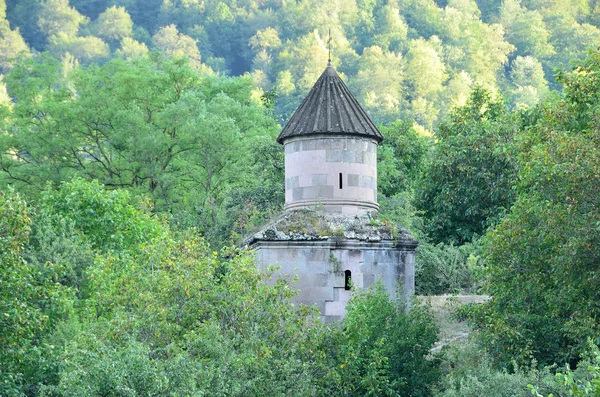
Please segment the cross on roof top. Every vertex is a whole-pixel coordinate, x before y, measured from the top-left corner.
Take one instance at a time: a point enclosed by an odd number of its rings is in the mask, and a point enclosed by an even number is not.
[[[331,31],[329,28],[328,32],[329,36],[327,41],[328,47],[328,62],[331,62],[331,46],[332,42]]]

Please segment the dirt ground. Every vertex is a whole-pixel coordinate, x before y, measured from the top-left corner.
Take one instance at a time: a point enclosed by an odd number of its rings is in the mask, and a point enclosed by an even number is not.
[[[489,297],[485,295],[439,295],[435,296],[419,296],[419,300],[430,305],[440,328],[439,340],[431,351],[439,351],[445,345],[454,342],[460,342],[467,339],[470,331],[469,327],[465,321],[457,321],[454,314],[455,308],[461,305],[472,303],[481,303],[486,301]]]

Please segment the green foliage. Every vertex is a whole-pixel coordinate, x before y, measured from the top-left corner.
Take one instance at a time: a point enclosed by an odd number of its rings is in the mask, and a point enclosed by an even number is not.
[[[423,360],[434,338],[428,315],[405,311],[375,293],[361,295],[351,304],[346,328],[333,329],[304,322],[306,312],[291,310],[289,285],[266,287],[246,252],[213,253],[199,234],[218,246],[240,240],[282,207],[283,153],[273,140],[278,128],[272,116],[283,123],[325,66],[328,54],[327,29],[331,28],[333,63],[359,100],[382,127],[386,139],[379,148],[380,202],[383,219],[400,222],[422,240],[417,257],[417,290],[423,294],[474,289],[482,267],[480,242],[456,246],[475,239],[500,222],[485,240],[486,279],[491,301],[469,313],[497,364],[571,363],[582,359],[583,339],[598,336],[596,282],[598,255],[597,175],[598,54],[594,53],[572,71],[552,80],[551,70],[583,55],[600,40],[598,1],[365,0],[329,2],[118,0],[8,0],[0,2],[0,67],[7,90],[0,86],[0,183],[13,185],[37,206],[33,216],[13,191],[0,197],[1,255],[0,294],[0,395],[170,394],[275,395],[428,395],[437,374],[437,362]],[[443,386],[445,395],[520,395],[527,380],[541,393],[595,394],[595,366],[586,374],[565,372],[551,390],[529,372],[499,373],[487,363],[480,368],[458,374]],[[511,108],[534,110],[508,114],[504,104],[487,92],[502,92]],[[538,105],[557,82],[565,84],[565,91]],[[214,77],[219,74],[252,75],[238,78]],[[434,143],[427,138],[425,129],[436,131]],[[148,48],[176,57],[165,59]],[[157,219],[148,212],[166,214]]]
[[[217,73],[239,75],[250,72],[257,86],[266,91],[277,87],[281,89],[276,109],[281,122],[286,120],[327,62],[327,30],[331,28],[333,62],[377,122],[389,123],[397,119],[412,119],[429,130],[435,129],[453,106],[464,104],[464,94],[474,84],[480,84],[493,91],[500,91],[515,104],[533,105],[542,95],[540,88],[546,84],[514,86],[510,81],[512,68],[506,66],[517,57],[531,57],[541,64],[547,81],[557,88],[552,76],[552,68],[566,66],[570,59],[583,59],[587,47],[594,46],[600,36],[597,1],[578,1],[572,2],[509,0],[504,2],[411,0],[375,1],[354,0],[326,3],[310,0],[300,2],[133,0],[44,0],[7,0],[6,14],[12,29],[18,28],[28,46],[39,51],[49,50],[59,58],[68,52],[82,62],[103,63],[111,57],[133,57],[123,54],[146,52],[138,48],[134,51],[129,42],[117,53],[120,42],[126,37],[168,54],[186,55],[197,68],[209,66]],[[112,52],[100,51],[100,38],[109,44]]]
[[[189,60],[191,65],[198,66],[200,65],[200,53],[193,38],[179,32],[174,24],[171,24],[160,29],[152,38],[152,42],[155,47],[163,52],[168,56],[186,56]]]
[[[588,349],[586,352],[587,358],[578,365],[577,369],[574,371],[567,367],[563,371],[556,374],[556,383],[561,392],[557,392],[555,396],[589,396],[591,397],[600,395],[600,351],[597,346],[590,340],[588,340]],[[531,391],[531,394],[537,397],[543,397],[542,393],[542,388],[538,385],[529,384],[528,387]],[[555,394],[551,393],[546,397],[553,397]]]
[[[272,142],[277,128],[263,104],[253,98],[251,82],[248,78],[229,79],[198,75],[183,59],[138,58],[130,63],[116,59],[103,66],[77,69],[67,82],[58,62],[46,58],[24,62],[5,79],[16,104],[5,108],[4,128],[12,133],[1,137],[3,176],[33,196],[38,195],[48,180],[57,186],[60,182],[74,178],[97,179],[106,186],[127,188],[134,194],[149,194],[155,210],[168,212],[183,227],[196,227],[221,245],[229,238],[229,231],[219,232],[226,200],[233,190],[251,191],[261,187],[260,182],[249,171],[263,172],[265,185],[271,191],[282,170],[280,149]]]
[[[416,253],[415,280],[415,292],[420,295],[434,295],[452,293],[476,293],[479,287],[477,279],[482,270],[481,251],[481,245],[478,241],[457,246],[452,244],[446,245],[442,243],[435,244],[425,241],[421,241]]]
[[[69,0],[45,0],[41,2],[38,17],[38,26],[49,39],[53,36],[61,34],[67,37],[74,37],[78,32],[80,24],[87,22],[87,18],[73,8],[69,6]]]
[[[550,39],[550,34],[544,21],[542,13],[536,10],[531,11],[525,8],[520,5],[521,0],[510,0],[504,1],[500,9],[499,17],[500,21],[504,28],[509,42],[516,46],[518,56],[532,56],[538,59],[546,58],[555,53],[553,46],[549,43]]]
[[[544,98],[548,92],[548,85],[545,79],[541,63],[531,57],[522,57],[518,56],[511,64],[510,80],[513,87],[511,94],[513,105],[517,108],[533,108],[540,100]]]
[[[65,57],[68,53],[83,64],[98,63],[102,63],[108,59],[110,54],[110,47],[102,39],[92,36],[79,37],[69,36],[63,33],[58,33],[50,38],[47,48],[49,52],[57,58]]]
[[[51,331],[54,325],[69,314],[72,308],[72,294],[55,281],[52,276],[56,272],[52,264],[46,264],[42,267],[32,266],[23,259],[23,252],[29,238],[31,221],[26,203],[16,193],[9,191],[8,193],[0,192],[0,339],[0,360],[2,364],[0,371],[0,394],[7,396],[19,396],[34,389],[36,378],[45,377],[48,364],[44,353],[49,349],[43,342],[43,337]]]
[[[314,348],[326,334],[317,320],[310,327],[306,320],[313,312],[306,308],[295,308],[288,300],[295,294],[286,282],[279,281],[270,287],[266,282],[269,275],[257,270],[252,254],[246,251],[226,250],[221,255],[211,251],[206,243],[193,232],[179,234],[162,225],[131,204],[125,191],[105,191],[98,183],[77,180],[61,186],[59,192],[45,191],[33,223],[32,241],[28,244],[30,220],[24,203],[16,194],[3,195],[0,204],[1,256],[0,322],[1,353],[0,389],[1,395],[91,395],[117,393],[188,395],[219,392],[223,395],[313,395],[319,371],[312,364],[321,353]],[[73,307],[71,291],[78,293]]]
[[[393,224],[400,225],[419,239],[425,237],[423,230],[424,230],[423,219],[417,210],[414,206],[412,196],[410,192],[407,191],[399,193],[391,197],[380,197],[378,201],[380,206],[379,217],[384,220],[388,221]]]
[[[106,189],[96,181],[88,182],[81,179],[76,179],[67,183],[63,183],[57,191],[47,190],[43,192],[38,207],[41,214],[50,217],[57,227],[63,225],[70,225],[84,235],[93,248],[103,251],[118,251],[129,250],[146,240],[151,239],[159,235],[161,228],[160,223],[147,214],[132,205],[130,196],[127,191],[120,190],[110,191]]]
[[[473,92],[467,104],[454,110],[449,120],[441,124],[437,136],[438,140],[432,151],[431,158],[418,186],[416,206],[424,212],[426,229],[434,242],[463,243],[483,234],[488,227],[494,224],[514,200],[514,192],[512,188],[516,177],[516,167],[512,142],[517,129],[521,127],[518,118],[507,114],[503,100],[493,98],[484,88],[477,87]]]
[[[307,396],[328,394],[428,396],[437,376],[437,361],[427,356],[438,332],[430,311],[415,304],[406,312],[406,302],[391,302],[380,285],[372,291],[357,293],[349,305],[347,319],[343,326],[323,326],[310,308],[294,306],[290,300],[295,293],[283,279],[267,284],[270,274],[259,271],[250,252],[232,249],[215,252],[193,231],[182,233],[173,231],[131,203],[127,192],[120,190],[108,191],[96,182],[77,180],[62,184],[58,191],[47,190],[42,194],[32,222],[23,201],[14,192],[0,197],[2,283],[11,287],[0,289],[2,354],[1,391],[4,396],[45,395],[65,396],[92,395],[253,395],[260,396],[291,395]]]
[[[9,71],[19,56],[25,57],[30,55],[29,48],[21,36],[18,30],[11,30],[8,21],[0,18],[0,71],[5,73]]]
[[[103,38],[110,41],[118,41],[127,37],[130,37],[133,33],[133,22],[124,7],[120,7],[112,6],[101,13],[95,23],[96,24],[95,28],[98,35]]]
[[[565,84],[564,96],[554,98],[540,107],[537,122],[523,135],[519,171],[520,180],[517,200],[510,213],[486,236],[487,291],[493,298],[481,307],[473,308],[471,316],[495,358],[503,365],[509,365],[514,359],[518,364],[527,363],[534,357],[540,364],[563,363],[575,363],[580,359],[585,340],[598,334],[598,312],[595,282],[598,276],[598,252],[600,215],[596,203],[600,184],[598,167],[600,163],[599,140],[596,118],[599,105],[599,87],[597,75],[600,70],[600,53],[594,52],[571,72],[561,74],[558,79]]]
[[[128,37],[126,37],[121,40],[120,47],[115,53],[116,56],[130,60],[138,58],[142,58],[148,54],[148,48],[146,45]]]
[[[412,120],[395,121],[389,126],[382,126],[381,131],[385,139],[378,148],[378,168],[379,172],[378,187],[380,192],[387,198],[414,188],[416,182],[420,173],[424,167],[432,143],[430,138],[420,135],[416,129]]]
[[[438,397],[474,397],[487,396],[510,397],[526,397],[531,395],[528,384],[534,383],[544,392],[558,390],[555,379],[550,368],[526,370],[518,369],[514,373],[509,373],[504,370],[500,370],[495,367],[492,359],[482,346],[472,339],[463,344],[455,344],[445,347],[441,365],[444,375],[438,386]]]
[[[436,340],[438,330],[431,313],[428,308],[412,303],[407,311],[407,303],[401,300],[392,301],[379,283],[373,289],[366,291],[356,291],[347,308],[348,312],[342,329],[330,337],[327,348],[328,354],[333,361],[329,364],[330,368],[321,394],[357,396],[431,396],[431,386],[437,381],[439,375],[437,358],[428,357],[431,348]]]

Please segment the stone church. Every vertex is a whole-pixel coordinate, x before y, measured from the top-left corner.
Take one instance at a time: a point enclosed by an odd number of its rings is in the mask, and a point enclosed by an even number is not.
[[[334,321],[345,317],[345,308],[353,289],[367,288],[380,280],[392,298],[399,293],[409,296],[414,293],[414,261],[417,242],[410,234],[394,225],[380,221],[377,215],[377,148],[384,138],[329,62],[325,70],[276,139],[285,147],[285,212],[247,239],[246,243],[256,252],[259,266],[277,265],[276,277],[298,277],[294,287],[300,291],[294,300],[298,303],[316,305],[326,321]]]

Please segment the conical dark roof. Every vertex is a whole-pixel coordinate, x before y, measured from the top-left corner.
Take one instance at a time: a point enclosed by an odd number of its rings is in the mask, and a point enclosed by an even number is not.
[[[370,137],[380,142],[384,139],[382,135],[344,83],[329,62],[326,68],[302,103],[289,120],[277,138],[277,142],[282,143],[286,138],[316,134],[344,134]]]

